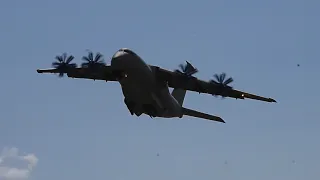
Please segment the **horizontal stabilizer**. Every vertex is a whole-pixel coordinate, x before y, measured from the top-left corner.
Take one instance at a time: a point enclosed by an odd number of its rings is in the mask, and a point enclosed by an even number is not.
[[[191,116],[194,117],[201,118],[209,120],[216,121],[224,123],[226,122],[221,118],[220,117],[207,114],[193,110],[182,107],[183,113],[183,115]]]

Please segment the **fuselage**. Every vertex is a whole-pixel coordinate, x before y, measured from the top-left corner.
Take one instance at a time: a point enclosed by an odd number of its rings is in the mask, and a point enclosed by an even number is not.
[[[121,86],[124,97],[124,101],[128,108],[131,113],[140,116],[142,113],[150,115],[152,117],[165,117],[169,118],[174,117],[182,117],[182,110],[181,106],[177,101],[171,94],[167,85],[162,82],[157,82],[154,71],[144,60],[131,50],[124,48],[122,48],[113,55],[111,62],[112,69],[113,68],[123,72],[123,75],[119,82]]]

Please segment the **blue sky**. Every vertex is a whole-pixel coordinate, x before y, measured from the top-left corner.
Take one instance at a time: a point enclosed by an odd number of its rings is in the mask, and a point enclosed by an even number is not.
[[[162,1],[154,2],[143,0],[132,1],[70,0],[41,1],[37,0],[22,1],[13,0],[0,2],[0,47],[2,55],[0,106],[0,148],[4,151],[0,155],[0,180],[14,180],[12,168],[25,168],[21,176],[30,180],[75,179],[79,180],[94,179],[132,180],[150,179],[191,180],[195,179],[296,180],[315,180],[319,178],[320,160],[319,123],[320,87],[318,81],[320,64],[318,51],[320,38],[319,9],[320,2],[315,0],[280,0],[258,1],[249,0],[207,1]],[[36,69],[50,67],[55,55],[67,52],[75,56],[78,63],[87,50],[104,53],[107,63],[114,52],[122,47],[131,48],[149,63],[173,70],[187,59],[200,70],[196,77],[209,80],[214,73],[225,72],[235,79],[234,88],[275,98],[279,103],[272,104],[250,100],[221,99],[202,94],[188,93],[185,102],[186,107],[221,116],[227,123],[222,124],[194,118],[172,119],[151,119],[147,116],[131,116],[125,105],[119,84],[63,78],[59,79],[54,75],[41,75],[36,73]],[[9,169],[12,176],[8,177]]]

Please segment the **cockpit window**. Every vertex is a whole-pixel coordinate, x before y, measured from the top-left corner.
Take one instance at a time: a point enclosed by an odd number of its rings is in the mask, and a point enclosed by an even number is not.
[[[133,55],[137,56],[137,54],[130,50],[126,48],[121,49],[119,50],[130,54]]]

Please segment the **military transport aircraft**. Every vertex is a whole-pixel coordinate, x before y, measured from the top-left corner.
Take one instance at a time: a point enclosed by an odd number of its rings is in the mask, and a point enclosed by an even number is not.
[[[89,51],[89,55],[82,58],[85,62],[81,64],[81,67],[77,67],[77,64],[71,62],[75,57],[71,55],[69,56],[65,53],[60,56],[56,56],[57,61],[52,63],[53,68],[49,69],[38,69],[37,73],[57,73],[61,77],[66,73],[68,77],[98,80],[119,82],[121,86],[124,97],[124,102],[132,115],[140,116],[142,114],[148,115],[152,118],[155,117],[172,118],[177,117],[181,118],[185,115],[226,123],[223,119],[217,116],[210,115],[183,107],[184,99],[187,91],[210,94],[214,96],[230,97],[238,99],[243,99],[247,98],[269,102],[277,102],[273,99],[259,96],[236,90],[227,84],[233,82],[232,78],[226,79],[226,74],[222,73],[221,75],[215,74],[216,80],[211,80],[207,82],[192,76],[199,71],[186,60],[186,65],[180,65],[181,70],[170,71],[156,66],[147,64],[141,57],[131,50],[127,48],[122,48],[115,53],[111,59],[111,65],[105,65],[102,54],[98,53],[95,55]],[[170,94],[169,87],[174,89]]]

